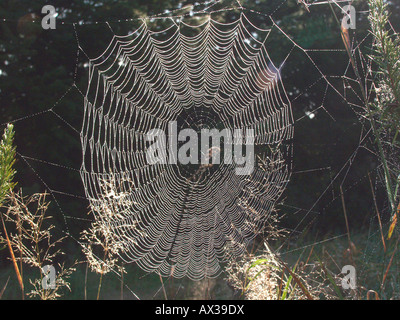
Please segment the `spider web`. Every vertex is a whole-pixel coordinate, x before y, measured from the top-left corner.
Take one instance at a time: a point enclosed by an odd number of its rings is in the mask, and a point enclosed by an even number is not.
[[[242,11],[238,20],[222,24],[208,15],[190,20],[201,21],[198,25],[187,24],[184,19],[172,20],[169,26],[153,32],[145,22],[130,36],[114,36],[107,49],[101,56],[90,61],[88,90],[85,99],[84,123],[81,135],[84,161],[81,172],[86,194],[97,217],[111,232],[117,235],[125,262],[135,262],[147,272],[158,271],[161,275],[197,279],[216,277],[221,270],[220,263],[231,256],[243,255],[247,243],[263,230],[263,225],[288,181],[289,169],[287,164],[257,166],[250,175],[236,175],[234,165],[223,163],[216,168],[201,166],[193,171],[168,164],[149,165],[146,160],[146,133],[155,127],[167,131],[169,121],[176,121],[179,125],[199,130],[216,125],[231,129],[253,129],[256,147],[280,145],[292,138],[293,124],[290,105],[281,81],[278,69],[273,65],[263,44],[252,36],[246,25],[251,23]]]
[[[306,49],[293,39],[273,16],[286,5],[285,0],[269,14],[242,7],[240,3],[232,7],[213,10],[213,6],[221,1],[204,2],[201,10],[182,15],[177,10],[141,19],[117,20],[106,24],[113,36],[109,46],[100,57],[93,59],[84,49],[77,31],[105,22],[72,23],[78,45],[76,66],[71,87],[49,108],[45,107],[10,122],[23,123],[38,117],[54,116],[82,142],[83,161],[81,169],[73,168],[56,160],[17,153],[51,194],[65,222],[63,232],[73,240],[82,245],[70,226],[72,222],[79,223],[88,219],[63,210],[61,197],[71,198],[75,201],[89,200],[94,212],[104,212],[96,215],[96,219],[115,232],[126,249],[124,259],[134,261],[147,271],[159,270],[162,275],[177,277],[186,275],[194,279],[215,276],[220,272],[220,262],[231,256],[244,254],[248,243],[260,232],[272,208],[283,192],[290,176],[292,126],[309,120],[321,111],[335,121],[328,108],[328,100],[333,96],[339,97],[362,119],[363,100],[354,85],[357,80],[351,69],[350,60],[346,69],[328,75],[318,63],[318,56],[338,55],[342,60],[346,55],[345,49]],[[150,167],[143,162],[144,145],[142,140],[147,128],[159,127],[165,130],[170,119],[175,119],[184,127],[214,127],[222,124],[228,128],[251,127],[256,129],[258,146],[273,146],[279,160],[285,160],[282,166],[275,168],[258,167],[247,180],[232,173],[232,166],[222,165],[205,171],[191,180],[193,171],[171,166],[154,165]],[[371,133],[367,126],[361,125],[359,141],[339,169],[328,166],[315,167],[312,163],[293,172],[293,177],[312,174],[329,176],[328,181],[309,207],[283,204],[283,208],[302,218],[291,231],[287,242],[300,236],[304,230],[326,216],[333,204],[340,202],[341,196],[333,189],[338,183],[346,196],[354,189],[366,183],[370,172],[379,171],[379,166],[349,182],[349,175],[362,149],[375,154],[366,146]],[[292,46],[280,66],[289,61],[295,52],[302,54],[312,70],[301,89],[291,88],[291,94],[287,97],[281,81],[286,71],[275,67],[268,54],[268,39],[271,32],[276,32]],[[85,195],[80,195],[68,190],[57,190],[47,183],[46,172],[49,167],[80,174],[85,186]],[[84,118],[82,130],[73,126],[59,108],[71,93],[78,93],[84,101]],[[292,121],[290,106],[307,97],[315,90],[324,92],[323,100]],[[89,82],[87,92],[83,93],[76,83],[82,52],[89,61]],[[360,51],[362,44],[368,40],[367,36],[359,41],[352,39],[352,52],[359,52],[360,73],[367,78],[371,67]],[[129,35],[116,35],[110,24],[137,21],[142,25]],[[251,24],[250,14],[262,16],[272,23],[270,29],[262,30]],[[281,255],[345,237],[344,233],[294,249],[281,250]],[[372,227],[365,246],[377,251],[378,246],[373,238],[379,233]],[[240,17],[228,22],[216,18],[219,14],[240,11]],[[203,23],[191,24],[184,22],[196,16],[206,17]],[[274,152],[258,153],[262,159],[273,158]],[[254,30],[266,36],[261,41],[253,34]],[[326,1],[315,2],[308,6],[327,5]],[[332,198],[322,206],[318,206],[329,194]],[[119,208],[107,215],[107,208]],[[374,183],[374,191],[378,191],[378,183]],[[156,246],[156,238],[164,239]]]

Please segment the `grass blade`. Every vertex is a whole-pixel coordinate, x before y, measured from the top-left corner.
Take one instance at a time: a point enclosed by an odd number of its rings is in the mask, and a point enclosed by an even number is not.
[[[397,223],[397,216],[400,210],[400,203],[397,209],[397,213],[394,213],[391,224],[389,228],[388,235],[388,240],[390,239],[392,235],[394,230]]]
[[[335,281],[329,272],[325,267],[323,263],[317,255],[315,255],[321,266],[321,267],[324,271],[327,276],[329,281],[332,285],[335,291],[339,298],[339,299],[344,300],[344,298],[340,290]]]
[[[2,297],[5,291],[8,284],[9,280],[10,277],[9,276],[6,282],[6,283],[3,288],[0,292],[0,299],[2,299]]]
[[[2,215],[0,215],[6,239],[7,244],[11,257],[13,264],[18,280],[22,293],[22,298],[24,298],[24,287],[22,277],[19,270],[18,266],[13,250],[11,243],[9,239],[4,220]]]

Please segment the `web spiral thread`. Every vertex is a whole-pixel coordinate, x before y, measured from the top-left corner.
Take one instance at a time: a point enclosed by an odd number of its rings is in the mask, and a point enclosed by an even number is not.
[[[169,26],[162,26],[153,31],[145,21],[132,33],[126,36],[115,35],[102,55],[90,60],[88,89],[85,97],[83,126],[81,132],[83,159],[81,174],[86,194],[97,220],[113,233],[121,252],[121,257],[127,262],[135,262],[146,272],[159,272],[162,276],[187,277],[195,280],[217,276],[221,270],[221,263],[232,256],[242,256],[248,243],[263,231],[263,227],[287,183],[290,175],[290,164],[284,157],[290,152],[293,133],[293,121],[290,103],[280,78],[280,72],[270,60],[264,41],[258,41],[250,29],[254,27],[242,12],[234,22],[222,23],[207,15],[195,25],[172,19]],[[237,175],[233,164],[221,164],[213,168],[205,167],[189,174],[179,166],[167,164],[147,164],[145,134],[151,129],[159,128],[167,132],[169,121],[177,121],[182,127],[200,129],[206,127],[254,129],[257,164],[251,175]]]

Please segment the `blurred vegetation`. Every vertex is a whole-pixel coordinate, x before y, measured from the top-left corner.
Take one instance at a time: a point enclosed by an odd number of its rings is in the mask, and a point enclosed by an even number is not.
[[[15,187],[15,182],[12,181],[16,172],[14,168],[15,159],[15,155],[16,149],[13,143],[14,137],[13,125],[8,124],[1,139],[0,144],[0,199],[0,206],[3,201],[7,193]]]

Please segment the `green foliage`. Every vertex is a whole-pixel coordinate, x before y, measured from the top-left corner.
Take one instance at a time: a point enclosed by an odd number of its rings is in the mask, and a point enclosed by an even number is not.
[[[15,160],[15,156],[16,150],[13,144],[14,136],[13,125],[9,124],[8,125],[4,132],[2,139],[0,143],[0,203],[3,202],[6,195],[15,185],[13,181],[14,176],[16,172],[13,167]]]
[[[398,131],[400,127],[400,39],[398,34],[390,30],[389,21],[389,14],[387,8],[387,4],[382,0],[369,0],[370,10],[369,18],[371,25],[371,33],[374,38],[374,53],[371,57],[373,61],[377,64],[378,68],[377,73],[376,90],[377,96],[374,105],[381,115],[383,123]]]
[[[396,199],[399,185],[400,169],[397,165],[398,157],[393,159],[393,149],[397,149],[399,146],[398,134],[400,129],[400,41],[399,36],[391,26],[389,19],[388,4],[382,0],[369,0],[369,4],[370,10],[369,19],[371,26],[371,32],[374,41],[373,46],[373,54],[369,57],[376,66],[374,85],[376,97],[374,101],[370,103],[370,121],[372,122],[379,149],[379,153],[384,169],[387,192],[393,215],[396,209]],[[381,146],[382,139],[384,147]]]
[[[272,269],[275,271],[282,271],[280,267],[272,263],[270,263],[270,260],[265,258],[260,258],[251,263],[251,265],[247,268],[245,278],[245,286],[243,290],[242,295],[245,294],[246,291],[249,287],[251,283],[257,279],[263,272],[267,272]],[[262,266],[262,267],[255,271],[255,275],[249,277],[249,273],[252,269],[257,267],[258,266]]]

